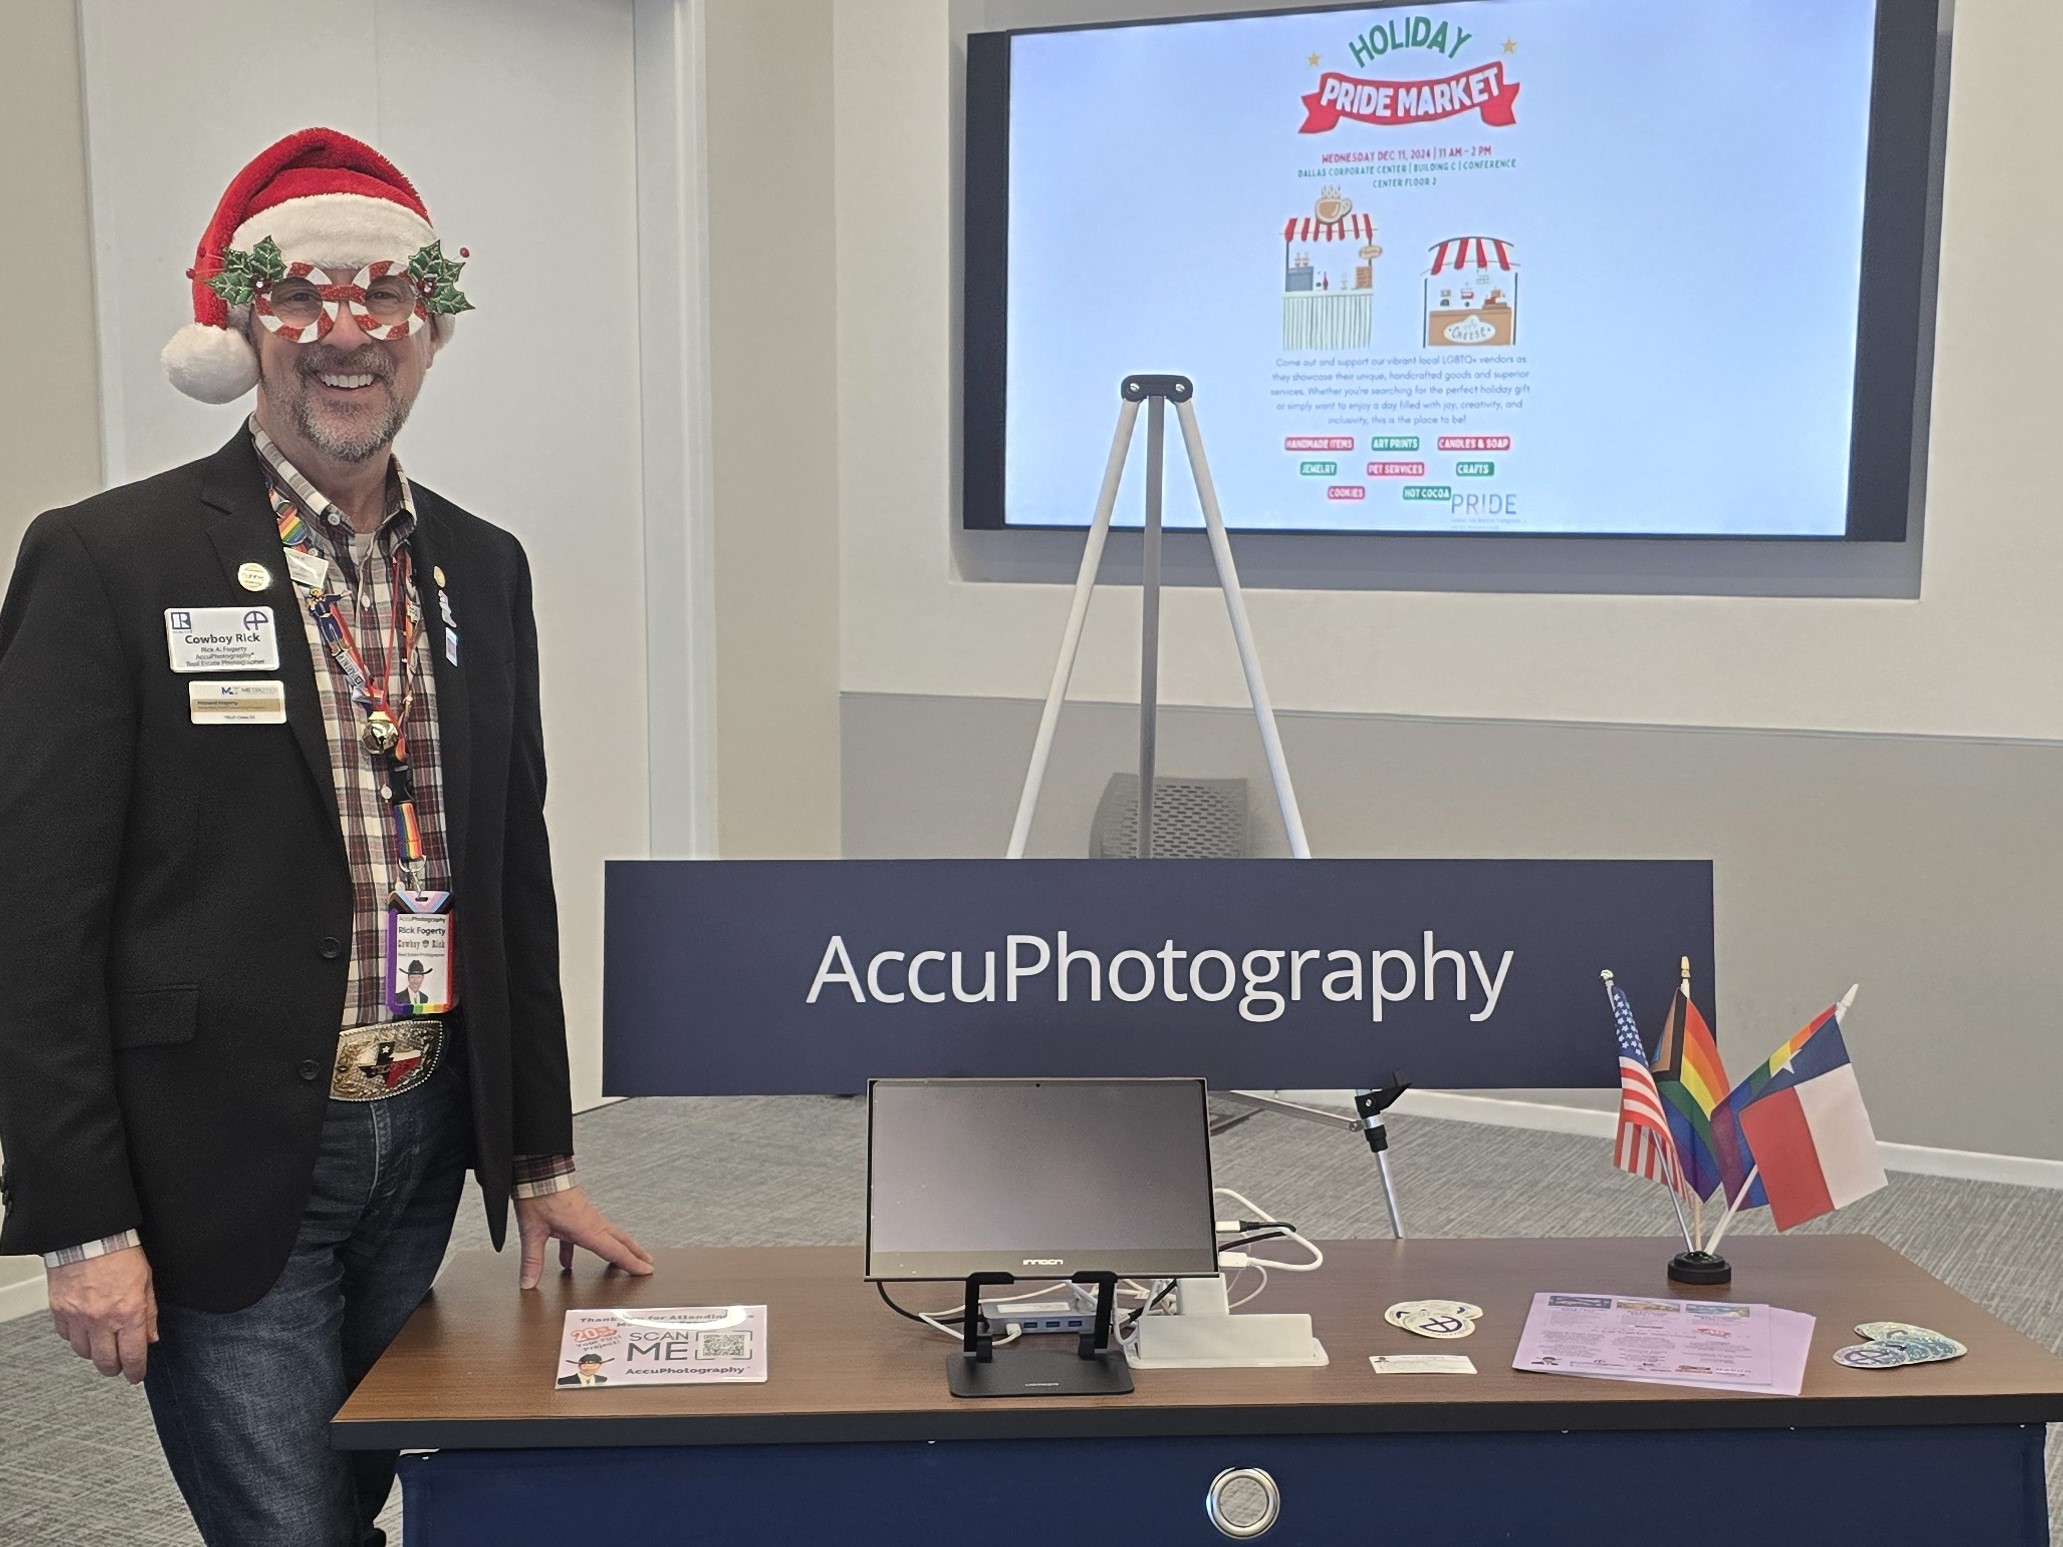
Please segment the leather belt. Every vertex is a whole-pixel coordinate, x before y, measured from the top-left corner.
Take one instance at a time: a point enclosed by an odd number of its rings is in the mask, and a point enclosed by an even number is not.
[[[352,1101],[377,1101],[402,1094],[426,1082],[437,1065],[447,1036],[443,1021],[435,1019],[415,1019],[347,1028],[340,1034],[329,1093],[333,1099]]]

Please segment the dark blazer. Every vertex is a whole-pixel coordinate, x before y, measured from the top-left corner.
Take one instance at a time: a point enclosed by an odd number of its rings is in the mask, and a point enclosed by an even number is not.
[[[352,899],[314,673],[255,450],[242,429],[214,456],[41,516],[29,529],[0,614],[0,1138],[5,1160],[0,1253],[41,1253],[139,1227],[161,1298],[212,1312],[244,1307],[266,1292],[286,1260],[310,1189],[345,988]],[[495,1245],[504,1237],[513,1155],[571,1153],[571,1118],[554,899],[544,818],[545,778],[530,570],[516,539],[415,484],[417,574],[442,566],[463,641],[458,666],[448,661],[440,608],[424,606],[437,682],[444,799],[461,941],[458,955],[478,1173]],[[202,727],[190,723],[189,681],[271,677],[261,670],[180,676],[168,665],[167,608],[272,606],[288,724]],[[274,576],[268,592],[244,591],[236,575],[252,561]]]

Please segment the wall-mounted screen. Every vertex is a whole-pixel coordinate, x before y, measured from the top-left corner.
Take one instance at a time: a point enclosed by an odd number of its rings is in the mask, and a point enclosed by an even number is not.
[[[1937,19],[1932,0],[1456,0],[980,34],[969,38],[965,347],[965,521],[971,528],[1085,526],[1093,513],[1126,373],[1188,375],[1225,516],[1233,530],[1900,540],[1911,496]],[[1168,525],[1202,522],[1186,476],[1168,478]],[[1137,524],[1143,456],[1132,456],[1118,520]]]

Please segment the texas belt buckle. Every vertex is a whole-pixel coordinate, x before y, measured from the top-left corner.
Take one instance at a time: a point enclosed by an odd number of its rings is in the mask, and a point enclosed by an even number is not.
[[[330,1093],[335,1100],[374,1101],[401,1094],[425,1082],[436,1067],[444,1037],[443,1022],[431,1018],[348,1028],[340,1034]]]

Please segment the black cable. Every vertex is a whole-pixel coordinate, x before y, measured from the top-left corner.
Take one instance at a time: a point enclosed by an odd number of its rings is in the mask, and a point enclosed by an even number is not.
[[[898,1314],[908,1319],[928,1323],[926,1317],[902,1307],[890,1298],[883,1281],[875,1280],[877,1291],[883,1303]],[[929,1321],[957,1321],[962,1319],[964,1312],[959,1310],[940,1313],[930,1318]]]
[[[1167,1280],[1146,1302],[1129,1313],[1127,1318],[1119,1330],[1119,1337],[1128,1336],[1143,1317],[1151,1311],[1175,1289],[1176,1280]]]
[[[1284,1238],[1294,1233],[1294,1227],[1286,1223],[1266,1229],[1256,1233],[1238,1237],[1218,1243],[1219,1253],[1236,1250],[1271,1239]]]

